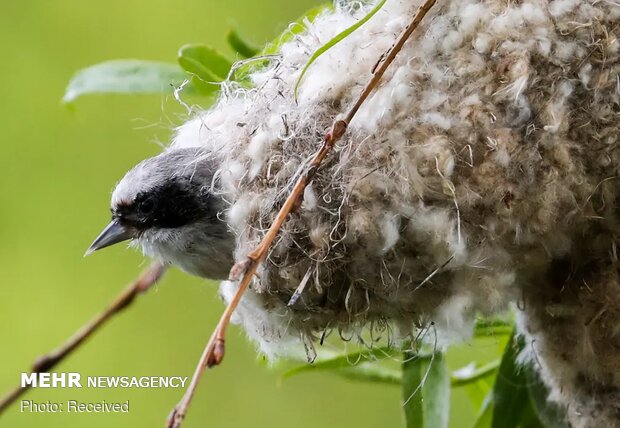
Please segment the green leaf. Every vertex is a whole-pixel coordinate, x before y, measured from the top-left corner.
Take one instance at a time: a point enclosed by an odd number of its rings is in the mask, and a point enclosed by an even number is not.
[[[450,394],[450,375],[443,354],[436,352],[432,358],[419,358],[411,352],[405,352],[403,366],[403,380],[402,385],[405,415],[407,428],[447,428],[449,420]]]
[[[319,361],[312,364],[306,364],[295,367],[289,370],[283,374],[282,378],[286,379],[299,374],[312,371],[339,370],[349,369],[363,363],[376,361],[387,358],[400,352],[400,348],[388,347],[366,349],[362,351],[342,355],[332,358]]]
[[[320,13],[333,9],[332,3],[326,3],[307,10],[303,15],[288,26],[286,30],[270,43],[267,44],[260,53],[259,56],[268,55],[272,55],[278,53],[282,45],[293,39],[295,35],[305,31],[306,27],[306,22],[312,22]]]
[[[531,403],[528,399],[527,405],[522,413],[521,421],[519,425],[520,428],[547,428],[538,418],[536,413]]]
[[[481,414],[488,400],[493,398],[489,398],[491,393],[493,384],[495,379],[493,378],[487,378],[476,381],[478,382],[469,384],[464,387],[465,392],[472,406],[472,408],[477,410]],[[490,417],[489,419],[489,425],[490,423]]]
[[[491,428],[567,428],[561,409],[547,402],[547,392],[531,367],[517,365],[517,356],[524,349],[525,343],[524,338],[518,337],[514,331],[504,352],[493,391],[493,411]]]
[[[569,428],[565,413],[561,407],[554,403],[548,401],[549,392],[533,369],[527,370],[527,383],[532,407],[538,418],[546,428]]]
[[[381,9],[386,2],[386,0],[381,0],[366,16],[351,26],[339,33],[316,51],[314,53],[310,58],[304,67],[294,87],[294,93],[295,99],[297,98],[298,88],[304,76],[311,65],[324,53],[356,30],[369,20]]]
[[[173,64],[140,60],[113,60],[104,62],[80,70],[71,78],[62,101],[69,104],[79,97],[88,94],[117,93],[136,94],[169,93],[173,91],[173,86],[178,86],[188,78],[181,68]]]
[[[452,373],[451,382],[451,386],[456,387],[466,385],[476,382],[484,378],[495,374],[500,365],[500,360],[495,360],[482,366],[477,368],[473,365],[464,368]]]
[[[500,319],[484,319],[476,322],[474,333],[474,337],[503,336],[511,335],[514,329],[514,324],[512,321],[508,321]]]
[[[258,54],[260,50],[257,46],[250,42],[239,33],[236,29],[232,28],[229,31],[226,38],[229,45],[240,55],[244,58],[249,58],[253,57]]]
[[[525,370],[517,365],[516,358],[519,353],[524,347],[524,340],[513,333],[505,349],[499,369],[493,391],[493,398],[494,406],[493,413],[492,428],[514,428],[518,427],[529,405],[529,396],[527,386],[527,379],[525,374]]]
[[[402,350],[392,347],[381,347],[342,355],[320,361],[313,364],[305,364],[294,367],[282,374],[282,379],[286,379],[296,375],[313,371],[332,371],[336,374],[353,380],[400,385],[402,380],[402,373],[384,365],[381,361],[394,355]],[[499,367],[499,359],[479,367],[467,367],[467,372],[463,369],[453,372],[450,377],[450,387],[457,387],[480,383],[484,379],[494,375]],[[432,354],[416,354],[419,359],[428,359],[433,358]],[[485,395],[489,388],[485,388]]]
[[[233,64],[228,59],[216,50],[205,45],[197,44],[189,44],[181,47],[178,53],[178,62],[184,70],[197,76],[205,82],[218,82],[226,79]]]
[[[208,96],[213,97],[217,94],[219,90],[219,86],[211,83],[206,82],[199,77],[195,75],[189,75],[190,85],[182,89],[184,94],[191,93],[196,93],[204,96]],[[204,103],[200,104],[205,107]]]
[[[493,403],[493,391],[489,391],[488,395],[487,395],[482,404],[480,411],[474,424],[472,428],[491,428],[492,424],[494,408]]]
[[[380,383],[392,385],[400,385],[402,381],[402,371],[379,364],[379,362],[369,362],[346,368],[336,370],[335,373],[342,377],[352,380],[374,383]]]
[[[282,45],[292,40],[296,35],[305,31],[307,27],[307,23],[311,22],[322,12],[333,9],[332,3],[326,3],[315,7],[307,11],[299,18],[287,26],[287,28],[276,38],[272,41],[266,44],[260,51],[244,64],[237,64],[238,66],[235,70],[235,81],[244,83],[248,83],[247,78],[251,72],[262,67],[279,54]]]

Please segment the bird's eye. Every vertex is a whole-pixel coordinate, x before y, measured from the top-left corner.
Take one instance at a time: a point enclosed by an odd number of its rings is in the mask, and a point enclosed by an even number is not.
[[[139,203],[138,210],[143,214],[149,214],[154,208],[154,202],[150,199],[145,199]]]

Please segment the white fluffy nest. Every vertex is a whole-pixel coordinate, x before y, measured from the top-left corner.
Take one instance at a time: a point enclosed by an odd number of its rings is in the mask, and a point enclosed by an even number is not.
[[[303,203],[285,225],[236,315],[266,354],[285,352],[291,342],[303,338],[308,347],[320,335],[335,330],[348,337],[369,326],[372,333],[398,331],[402,337],[433,321],[444,337],[468,335],[475,315],[504,311],[510,302],[519,301],[521,329],[530,342],[528,358],[536,355],[538,368],[557,401],[568,407],[573,426],[620,426],[620,291],[617,268],[619,131],[620,97],[619,29],[620,5],[610,0],[440,0],[388,71],[377,91],[366,102],[304,196]],[[376,16],[313,63],[301,85],[297,102],[291,91],[311,53],[370,10],[358,3],[337,4],[333,12],[324,13],[283,47],[277,58],[251,76],[255,90],[227,83],[218,104],[180,127],[173,146],[201,146],[221,163],[217,188],[231,204],[226,216],[237,237],[236,260],[242,260],[258,243],[332,121],[356,99],[378,59],[389,48],[422,1],[389,0]],[[229,299],[236,285],[224,281],[221,294]],[[289,306],[296,289],[300,298]]]

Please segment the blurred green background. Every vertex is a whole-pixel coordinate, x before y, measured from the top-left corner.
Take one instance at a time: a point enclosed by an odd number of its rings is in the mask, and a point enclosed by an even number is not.
[[[147,264],[140,254],[119,246],[84,259],[81,255],[108,220],[109,194],[115,182],[136,162],[155,153],[169,139],[171,128],[183,122],[183,111],[170,96],[93,96],[78,100],[73,111],[59,104],[68,80],[77,69],[108,59],[135,58],[174,62],[179,45],[202,41],[232,54],[225,45],[225,33],[232,24],[259,44],[271,39],[317,1],[276,1],[152,0],[126,1],[29,0],[20,2],[3,2],[0,18],[0,41],[4,55],[0,75],[0,133],[2,140],[0,195],[0,278],[0,394],[16,385],[35,357],[55,347],[102,308]],[[402,427],[399,388],[350,382],[329,374],[307,374],[280,383],[281,370],[267,368],[238,328],[231,329],[227,359],[221,368],[208,372],[193,403],[185,427]],[[223,307],[217,296],[216,285],[173,271],[160,284],[56,369],[81,372],[83,376],[124,375],[169,375],[190,376],[201,351]],[[0,418],[0,427],[139,427],[162,426],[167,414],[184,392],[179,389],[38,389],[24,396],[35,401],[130,401],[130,414],[78,414],[20,413],[18,403]],[[475,415],[463,391],[455,391],[451,427],[467,426]],[[474,350],[466,346],[450,356],[453,368],[467,362],[475,353],[497,354],[498,342],[492,339],[483,349]]]

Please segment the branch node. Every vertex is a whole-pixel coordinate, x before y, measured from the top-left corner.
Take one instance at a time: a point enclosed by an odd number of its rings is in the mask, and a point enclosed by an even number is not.
[[[170,413],[167,420],[167,425],[166,423],[167,428],[179,428],[181,425],[183,418],[184,420],[184,415],[179,412],[178,411],[178,407],[175,407]]]
[[[32,373],[42,373],[47,372],[57,364],[58,358],[47,355],[42,355],[37,358],[33,364],[31,370]]]
[[[229,281],[235,281],[239,280],[241,276],[245,273],[248,268],[253,261],[250,255],[245,260],[236,263],[231,269],[229,273]]]
[[[331,140],[325,140],[332,145],[343,136],[347,129],[348,123],[344,120],[337,120],[333,125],[328,135],[331,135]]]
[[[219,336],[216,340],[213,351],[207,363],[207,368],[211,368],[220,364],[224,358],[225,352],[225,342],[224,338],[219,338]]]
[[[321,146],[313,156],[304,174],[299,177],[271,225],[259,244],[244,260],[234,265],[229,274],[231,280],[241,279],[236,292],[229,302],[217,326],[205,348],[194,373],[190,384],[183,397],[172,413],[168,423],[169,428],[179,428],[182,420],[187,411],[201,377],[206,367],[212,367],[221,363],[224,356],[225,346],[224,342],[225,330],[230,321],[231,316],[251,282],[260,264],[265,257],[287,217],[298,208],[306,187],[312,180],[314,175],[336,143],[345,133],[350,122],[369,95],[376,87],[387,69],[412,33],[437,0],[426,0],[389,50],[382,55],[377,64],[373,69],[372,76],[353,105],[342,118],[336,118],[330,129],[324,136]]]

